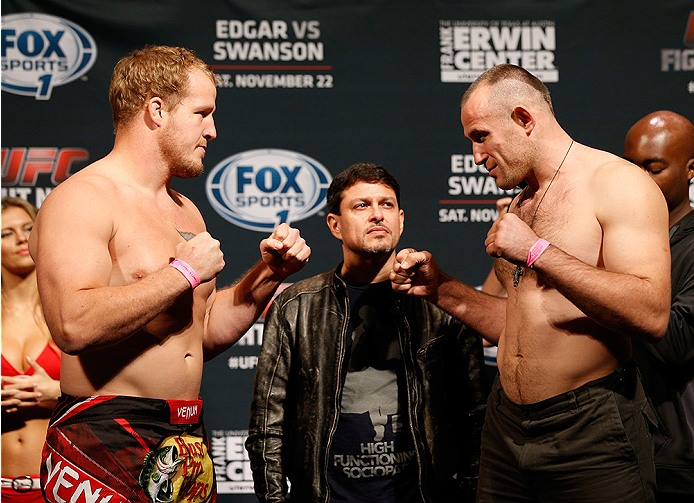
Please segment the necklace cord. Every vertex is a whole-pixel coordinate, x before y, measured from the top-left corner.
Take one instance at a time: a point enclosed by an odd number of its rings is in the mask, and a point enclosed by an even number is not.
[[[546,195],[558,174],[566,159],[574,143],[574,140],[572,140],[570,145],[565,154],[560,164],[554,174],[547,188],[543,194],[538,204],[535,209],[530,225],[531,229],[540,206],[542,203]],[[518,206],[519,210],[519,217],[520,215],[521,206],[524,198],[525,191],[528,186],[526,186]]]
[[[533,224],[539,208],[565,161],[575,141],[572,139],[571,143],[554,174],[534,211],[529,227],[532,229]],[[520,265],[516,265],[516,267],[513,271],[513,286],[517,287],[523,272]],[[518,204],[519,216],[520,218],[522,203],[528,186],[527,184],[522,193]],[[539,253],[535,258],[536,260],[539,256]]]

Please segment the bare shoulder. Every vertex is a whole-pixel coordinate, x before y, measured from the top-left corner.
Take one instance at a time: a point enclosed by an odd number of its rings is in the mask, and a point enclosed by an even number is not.
[[[611,153],[591,148],[586,155],[585,164],[589,167],[587,171],[588,175],[586,182],[597,199],[608,203],[627,200],[638,201],[645,199],[662,199],[662,194],[657,186],[643,169],[626,160]]]
[[[114,217],[117,213],[114,209],[118,207],[117,184],[107,173],[108,165],[97,161],[74,174],[55,188],[42,203],[35,225],[36,232],[32,232],[33,241],[39,240],[51,246],[57,246],[55,240],[59,230],[61,235],[71,235],[75,239],[87,232],[106,240],[113,234],[114,224]],[[34,247],[30,244],[30,250]]]
[[[613,218],[634,222],[640,219],[639,215],[648,220],[664,221],[667,227],[667,205],[660,189],[644,170],[630,162],[613,154],[592,148],[594,163],[586,181],[595,206],[596,215],[603,224]]]
[[[71,176],[55,188],[51,192],[43,203],[41,208],[45,214],[49,208],[52,211],[67,212],[76,206],[90,206],[94,212],[110,202],[117,192],[115,179],[108,175],[108,162],[102,159],[84,168]],[[97,200],[99,204],[93,204]]]
[[[650,178],[644,170],[630,162],[616,156],[612,156],[603,163],[597,165],[594,174],[594,183],[599,184],[610,182],[632,183],[641,184],[645,182],[649,182]],[[647,184],[656,187],[652,182]]]

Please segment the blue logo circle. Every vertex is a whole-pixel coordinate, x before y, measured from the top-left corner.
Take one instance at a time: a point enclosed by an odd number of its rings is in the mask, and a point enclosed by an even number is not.
[[[1,43],[1,85],[3,90],[15,94],[35,97],[40,100],[49,100],[54,87],[72,82],[88,72],[95,62],[97,55],[97,46],[91,35],[84,29],[75,23],[59,17],[35,13],[21,13],[2,16]]]
[[[321,210],[326,204],[325,197],[332,178],[330,172],[318,161],[301,153],[279,149],[258,149],[239,153],[223,160],[213,168],[206,180],[206,190],[208,199],[213,208],[224,218],[237,226],[256,231],[269,232],[282,222],[291,223],[305,219]]]

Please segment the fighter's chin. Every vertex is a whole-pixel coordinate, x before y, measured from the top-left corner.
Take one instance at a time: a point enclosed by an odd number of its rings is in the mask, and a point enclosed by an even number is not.
[[[194,178],[199,176],[204,173],[204,166],[201,162],[200,165],[196,165],[180,166],[176,167],[173,171],[173,175],[185,179]]]
[[[519,182],[512,180],[501,178],[494,177],[496,183],[499,188],[503,190],[510,190],[514,188],[518,185]]]
[[[508,182],[503,182],[499,180],[496,180],[497,185],[500,189],[505,190],[510,190],[517,186],[517,184],[515,184]]]

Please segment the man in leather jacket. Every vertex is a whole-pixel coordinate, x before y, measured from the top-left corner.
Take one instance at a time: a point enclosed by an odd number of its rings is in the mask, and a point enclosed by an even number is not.
[[[481,337],[426,300],[393,292],[389,277],[404,222],[398,183],[384,168],[371,164],[355,164],[335,177],[328,192],[328,226],[343,247],[343,260],[335,270],[295,283],[276,298],[267,314],[263,343],[258,362],[247,447],[253,472],[256,494],[261,502],[371,502],[405,503],[474,501],[481,429],[484,418],[487,389],[484,375]]]
[[[660,188],[667,202],[669,213],[671,264],[671,301],[670,319],[664,340],[654,345],[634,341],[634,358],[641,372],[644,389],[655,409],[659,425],[654,435],[656,478],[656,501],[661,502],[690,502],[694,500],[694,219],[689,194],[691,181],[694,176],[694,125],[684,117],[671,111],[658,111],[647,115],[634,124],[627,134],[624,145],[624,156],[648,172]]]

